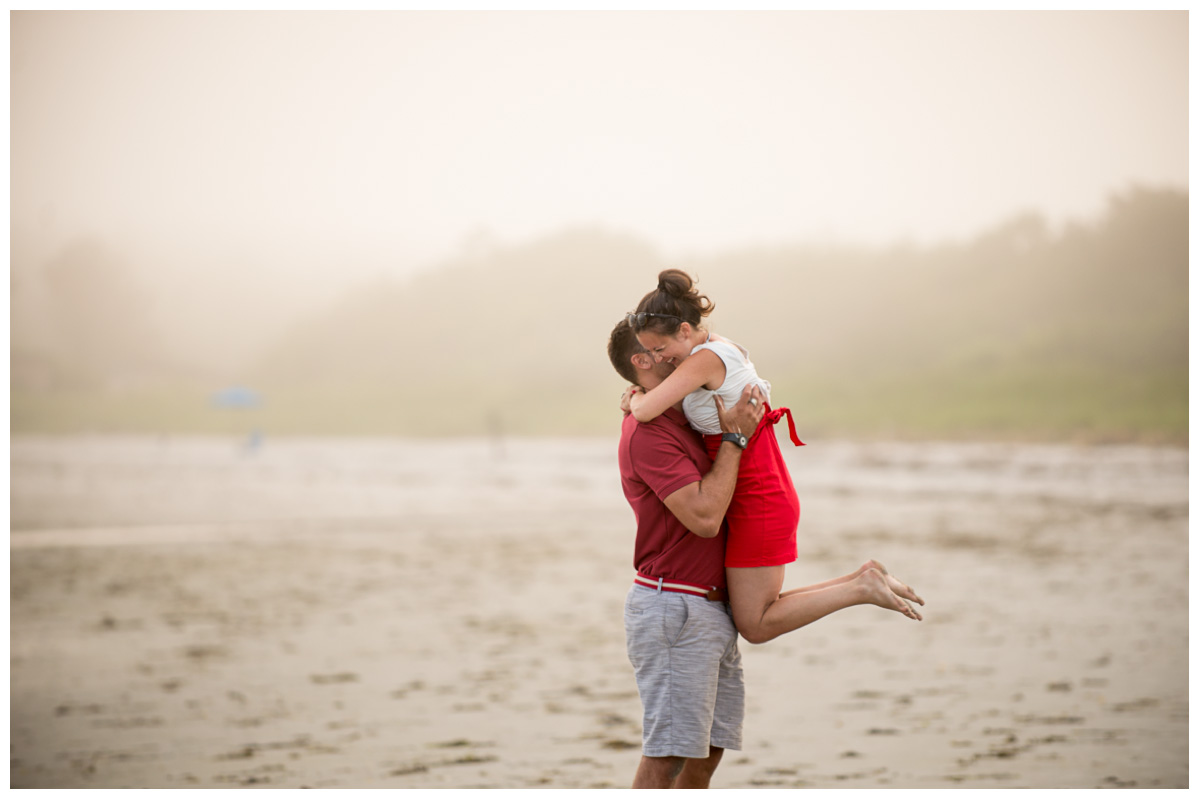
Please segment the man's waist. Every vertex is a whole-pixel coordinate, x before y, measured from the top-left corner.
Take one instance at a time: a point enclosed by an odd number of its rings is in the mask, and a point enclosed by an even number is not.
[[[729,598],[726,588],[713,585],[708,585],[659,576],[654,576],[638,571],[635,578],[635,584],[659,591],[664,591],[688,594],[699,596],[714,602],[728,602]]]

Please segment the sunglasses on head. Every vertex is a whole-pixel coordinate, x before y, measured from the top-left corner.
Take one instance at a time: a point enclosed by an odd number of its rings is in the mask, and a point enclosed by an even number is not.
[[[660,314],[645,312],[631,312],[626,314],[626,322],[632,329],[639,330],[647,325],[649,318],[664,318],[677,320],[682,323],[682,318],[674,315]]]

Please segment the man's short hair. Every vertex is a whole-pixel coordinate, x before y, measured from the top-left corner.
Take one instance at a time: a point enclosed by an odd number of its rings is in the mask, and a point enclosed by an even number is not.
[[[608,345],[608,353],[613,366],[620,375],[631,384],[640,385],[639,376],[631,361],[633,355],[649,352],[639,344],[634,331],[624,318],[613,328]]]

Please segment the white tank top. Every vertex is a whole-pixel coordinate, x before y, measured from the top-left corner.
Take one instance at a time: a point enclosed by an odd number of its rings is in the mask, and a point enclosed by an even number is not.
[[[745,387],[750,384],[758,384],[769,401],[771,388],[769,382],[759,377],[753,364],[749,359],[747,351],[736,343],[711,340],[692,349],[692,355],[703,349],[711,350],[720,357],[725,366],[726,373],[724,381],[716,391],[702,387],[688,394],[683,401],[683,410],[688,421],[693,428],[703,434],[716,434],[721,432],[714,396],[719,393],[726,408],[730,409],[738,402]]]

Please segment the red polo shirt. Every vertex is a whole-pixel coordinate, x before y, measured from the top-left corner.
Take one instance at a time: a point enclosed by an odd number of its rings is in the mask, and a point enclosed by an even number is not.
[[[712,462],[706,452],[700,435],[691,429],[682,413],[674,409],[669,409],[651,422],[639,423],[629,414],[624,419],[619,450],[619,462],[623,490],[638,522],[633,566],[645,575],[722,588],[726,586],[724,559],[727,530],[724,522],[717,537],[706,539],[691,533],[661,501],[684,486],[700,481],[711,470]]]

